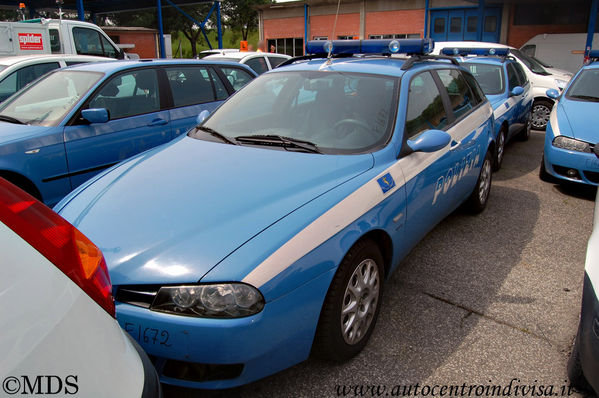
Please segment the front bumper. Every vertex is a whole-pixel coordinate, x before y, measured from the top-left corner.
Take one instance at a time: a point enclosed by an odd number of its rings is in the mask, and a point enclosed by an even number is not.
[[[596,376],[599,375],[599,302],[589,278],[585,271],[581,314],[579,331],[577,336],[583,374],[596,393],[599,393],[599,378]]]
[[[163,383],[193,388],[217,389],[234,387],[260,379],[296,364],[308,358],[311,348],[323,301],[335,270],[330,270],[285,295],[267,303],[261,312],[249,317],[233,319],[216,319],[187,317],[156,312],[129,304],[116,302],[116,313],[118,322],[149,354]]]
[[[586,153],[562,149],[553,146],[551,141],[553,137],[549,134],[547,134],[545,145],[544,154],[545,170],[551,175],[559,179],[579,183],[599,186],[599,159],[592,153]]]

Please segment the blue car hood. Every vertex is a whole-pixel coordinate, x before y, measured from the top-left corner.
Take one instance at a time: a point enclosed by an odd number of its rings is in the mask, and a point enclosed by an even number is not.
[[[505,96],[501,95],[488,95],[486,96],[490,103],[494,111],[498,106],[502,105],[505,100],[506,100]]]
[[[118,166],[82,190],[65,199],[60,214],[72,223],[100,247],[104,254],[113,284],[156,284],[196,282],[228,255],[256,235],[307,202],[372,167],[374,158],[369,154],[346,156],[323,155],[237,146],[204,141],[185,138],[150,151]]]
[[[49,132],[50,130],[54,131],[56,130],[45,126],[24,125],[5,122],[0,122],[0,145],[40,135],[43,133]]]
[[[557,115],[560,129],[564,135],[570,135],[566,132],[570,132],[574,138],[595,144],[599,141],[599,133],[596,132],[596,127],[599,123],[599,103],[595,102],[581,101],[575,101],[566,99],[558,102]],[[564,128],[563,123],[568,123],[568,128]]]

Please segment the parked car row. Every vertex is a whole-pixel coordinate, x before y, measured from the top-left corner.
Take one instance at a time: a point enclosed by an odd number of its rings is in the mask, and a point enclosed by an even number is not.
[[[138,344],[149,356],[162,383],[198,388],[229,388],[254,381],[306,360],[311,353],[332,360],[348,360],[365,347],[378,319],[384,283],[407,254],[433,227],[460,206],[471,213],[483,212],[490,197],[493,168],[501,167],[506,142],[517,135],[528,140],[537,98],[529,74],[513,50],[448,45],[438,50],[445,55],[431,56],[434,43],[430,39],[315,41],[306,43],[307,57],[283,60],[276,70],[267,53],[260,53],[269,71],[251,69],[248,62],[227,62],[222,54],[195,60],[97,62],[55,70],[22,89],[0,105],[0,175],[55,209],[55,213],[0,179],[0,232],[17,255],[60,282],[63,289],[74,289],[90,313],[84,320],[98,316],[98,329],[109,330],[125,366],[136,371],[122,396],[136,396],[140,390],[160,392],[145,354],[135,351]],[[567,105],[563,98],[592,100],[575,89],[579,77],[595,73],[593,64],[579,73],[561,95],[556,91],[543,94],[558,101],[547,129],[547,136],[557,136],[554,120]],[[134,341],[124,339],[111,314]],[[47,229],[62,231],[49,244]],[[68,254],[57,256],[48,247],[57,245]],[[225,53],[242,60],[257,54]],[[597,148],[587,139],[588,149]]]

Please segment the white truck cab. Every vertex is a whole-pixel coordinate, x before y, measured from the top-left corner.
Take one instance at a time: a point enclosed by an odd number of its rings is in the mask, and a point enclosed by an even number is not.
[[[52,54],[67,54],[90,55],[119,59],[125,58],[125,54],[98,26],[91,23],[73,20],[42,19],[38,19],[20,22],[0,22],[0,56]]]

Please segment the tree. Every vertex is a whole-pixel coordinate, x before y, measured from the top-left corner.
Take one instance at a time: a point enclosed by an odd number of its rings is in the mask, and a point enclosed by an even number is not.
[[[226,25],[233,30],[241,31],[242,39],[247,41],[248,33],[251,31],[257,29],[258,23],[258,13],[253,7],[263,4],[268,4],[274,2],[271,0],[223,0],[221,4],[221,12]]]

